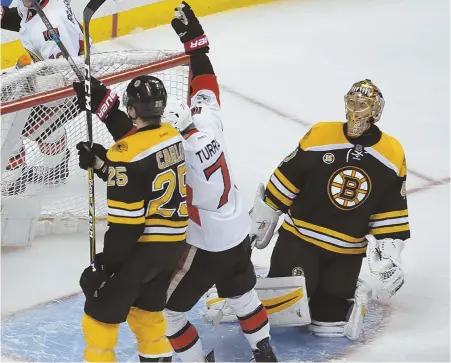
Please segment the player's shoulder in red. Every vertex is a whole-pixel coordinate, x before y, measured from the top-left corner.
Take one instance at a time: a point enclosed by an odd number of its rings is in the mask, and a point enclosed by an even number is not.
[[[195,77],[191,82],[192,94],[193,97],[197,95],[200,91],[204,90],[213,92],[216,98],[219,105],[220,105],[220,96],[219,87],[216,75],[212,74],[206,74],[200,75]]]

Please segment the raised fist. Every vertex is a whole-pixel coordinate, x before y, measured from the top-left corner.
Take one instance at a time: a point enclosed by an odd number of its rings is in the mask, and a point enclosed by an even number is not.
[[[174,18],[171,23],[172,26],[175,31],[184,45],[186,54],[200,53],[207,53],[209,50],[209,44],[207,36],[206,36],[200,23],[189,4],[188,5],[184,0],[175,10]]]

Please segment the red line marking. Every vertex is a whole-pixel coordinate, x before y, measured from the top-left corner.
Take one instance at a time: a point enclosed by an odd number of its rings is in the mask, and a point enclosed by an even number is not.
[[[419,178],[426,180],[430,182],[434,182],[435,180],[425,175],[414,170],[408,169],[407,171],[407,175],[411,174]]]
[[[410,194],[422,191],[433,188],[434,187],[444,185],[451,182],[449,177],[441,180],[432,180],[427,184],[421,187],[413,188],[408,190],[406,194]]]

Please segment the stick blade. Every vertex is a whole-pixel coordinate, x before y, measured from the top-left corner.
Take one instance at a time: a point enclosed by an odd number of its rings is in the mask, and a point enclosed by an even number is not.
[[[86,22],[90,20],[95,12],[101,7],[106,0],[90,0],[88,4],[86,6],[83,12],[83,16],[84,22]]]

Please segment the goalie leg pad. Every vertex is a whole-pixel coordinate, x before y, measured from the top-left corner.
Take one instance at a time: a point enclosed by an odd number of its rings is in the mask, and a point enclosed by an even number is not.
[[[305,281],[304,276],[291,276],[287,277],[267,278],[258,278],[255,290],[259,299],[265,307],[269,318],[270,325],[275,326],[300,326],[309,324],[311,320]],[[237,319],[233,311],[224,299],[219,298],[215,288],[211,288],[207,294],[207,310],[205,315],[208,320],[213,320],[220,310],[222,309],[221,317],[220,321],[236,321]]]
[[[160,358],[172,356],[172,349],[165,335],[166,331],[166,322],[162,312],[152,312],[133,307],[132,306],[127,318],[127,322],[130,328],[136,336],[138,344],[138,353],[140,357],[157,359]]]
[[[371,299],[371,288],[365,284],[362,280],[359,280],[352,305],[350,308],[347,321],[331,322],[324,322],[313,320],[308,329],[315,335],[325,337],[342,337],[344,336],[351,340],[356,340],[359,338],[362,331],[364,318],[366,314],[369,300]]]
[[[38,224],[41,210],[41,206],[38,200],[31,198],[21,199],[23,198],[16,198],[12,199],[7,197],[3,197],[1,205],[1,226],[2,246],[28,246],[36,235],[38,230]]]
[[[317,336],[324,337],[344,337],[344,329],[347,322],[323,322],[312,320],[312,321],[308,328],[310,332]]]
[[[287,277],[265,278],[259,278],[255,287],[259,298],[267,310],[269,317],[270,324],[273,326],[300,326],[309,324],[311,322],[305,280],[304,276],[289,276]]]
[[[365,284],[362,280],[359,280],[355,294],[354,302],[350,310],[348,321],[345,326],[344,331],[345,336],[352,340],[357,340],[362,332],[364,318],[366,314],[368,306],[371,296],[371,288]]]
[[[55,167],[62,163],[65,159],[66,152],[67,146],[67,141],[66,132],[64,128],[59,128],[50,135],[43,141],[39,143],[39,147],[43,157],[44,161],[44,166],[49,167]]]
[[[22,142],[19,148],[15,149],[11,155],[6,166],[2,171],[2,195],[15,195],[20,194],[24,192],[26,188],[26,180],[21,176],[24,174],[25,162],[25,149]]]
[[[118,337],[119,324],[108,324],[97,321],[86,314],[84,314],[82,320],[82,327],[86,345],[84,355],[84,360],[88,362],[117,362],[114,350],[115,346],[117,345]]]

